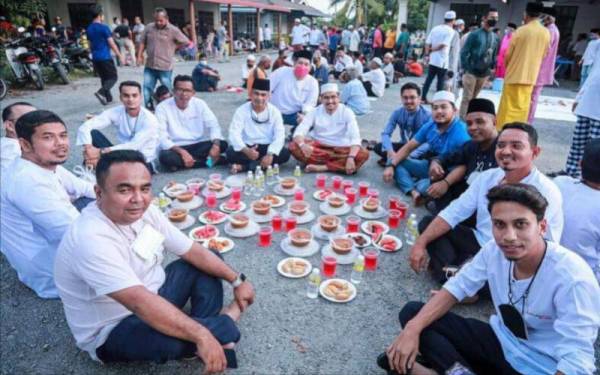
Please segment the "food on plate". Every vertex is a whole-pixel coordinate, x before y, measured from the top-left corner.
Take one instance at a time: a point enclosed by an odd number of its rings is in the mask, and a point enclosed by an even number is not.
[[[289,211],[293,214],[299,216],[300,216],[304,215],[307,211],[309,206],[307,202],[303,201],[293,201],[295,202],[291,202],[288,206]]]
[[[271,204],[269,201],[259,200],[258,201],[254,201],[252,204],[252,208],[254,212],[258,215],[267,215],[269,212],[271,208]]]
[[[171,222],[177,223],[184,222],[187,216],[188,212],[186,209],[171,209],[168,214],[168,217]]]
[[[374,221],[368,221],[366,227],[366,232],[373,235],[374,236],[378,235],[384,232],[386,228],[382,225],[384,224]]]
[[[341,220],[339,217],[332,215],[324,215],[319,218],[319,222],[321,229],[327,232],[332,232],[336,230],[341,222]]]
[[[347,254],[351,252],[353,245],[353,240],[349,238],[336,238],[331,240],[331,247],[334,252],[341,255]]]
[[[275,195],[268,194],[263,197],[262,200],[270,202],[272,207],[273,206],[278,204],[281,202],[281,198]]]
[[[166,185],[167,190],[169,188],[175,187],[175,186],[179,184],[176,181],[172,180],[173,181],[169,181]]]
[[[354,242],[357,246],[361,247],[366,246],[368,242],[367,241],[363,236],[359,234],[356,234],[352,235],[352,234],[348,236],[354,241]]]
[[[208,242],[207,241],[206,247],[210,250],[221,252],[222,251],[230,246],[231,242],[230,240],[226,239],[211,238]]]
[[[232,211],[236,211],[240,209],[241,207],[241,202],[237,200],[232,199],[228,199],[230,200],[226,201],[223,207],[227,210]]]
[[[282,265],[282,269],[284,273],[290,274],[296,276],[301,275],[305,273],[307,268],[308,268],[308,264],[304,261],[297,259],[289,259]]]
[[[317,193],[318,198],[322,200],[328,199],[326,198],[330,196],[333,194],[333,191],[329,190],[325,189],[327,190],[322,190]]]
[[[210,191],[218,192],[222,191],[224,187],[224,182],[222,181],[218,181],[212,180],[208,182],[207,186]]]
[[[306,229],[301,228],[297,228],[291,231],[290,231],[288,235],[292,244],[293,245],[297,247],[303,247],[308,245],[312,239],[312,234]]]
[[[203,213],[202,216],[207,222],[211,223],[215,223],[223,219],[223,218],[227,215],[219,211],[214,210],[210,210]]]
[[[342,197],[336,194],[331,194],[327,199],[328,204],[333,208],[339,208],[343,206],[345,202],[345,199]]]
[[[352,291],[348,283],[343,281],[334,280],[329,282],[324,290],[324,294],[339,301],[344,301],[348,299],[352,296]]]
[[[186,185],[195,184],[202,186],[205,184],[205,179],[201,178],[192,178],[185,181]]]
[[[191,201],[193,199],[194,195],[192,192],[184,192],[177,195],[176,194],[176,198],[179,202],[183,202],[182,203]]]
[[[247,226],[249,222],[249,220],[248,216],[242,213],[238,213],[231,216],[230,219],[231,226],[234,228],[239,229],[243,228]]]
[[[371,212],[376,212],[378,209],[380,204],[379,199],[371,197],[363,201],[362,207],[364,211]]]
[[[280,184],[282,188],[287,190],[292,189],[296,186],[297,181],[296,178],[290,177],[286,177],[281,180]]]
[[[393,238],[390,236],[383,236],[377,243],[377,245],[381,247],[383,249],[389,251],[393,251],[397,249],[398,245],[397,241]]]
[[[193,237],[198,240],[205,240],[214,237],[218,234],[218,229],[215,227],[211,225],[206,225],[196,229],[193,233]]]

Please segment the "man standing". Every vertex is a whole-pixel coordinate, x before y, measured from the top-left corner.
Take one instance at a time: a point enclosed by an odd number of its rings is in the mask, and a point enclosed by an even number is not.
[[[324,84],[321,88],[321,104],[304,118],[294,134],[293,140],[289,145],[290,151],[298,161],[306,165],[305,169],[307,173],[324,171],[343,173],[350,175],[356,173],[361,166],[368,160],[369,152],[361,147],[361,137],[354,113],[344,105],[340,103],[339,93],[337,84]],[[311,139],[307,140],[309,134]]]
[[[217,31],[217,50],[219,62],[229,61],[229,52],[227,49],[227,42],[230,41],[229,35],[226,27],[226,23],[223,19]]]
[[[268,24],[265,24],[263,33],[265,41],[265,47],[268,49],[272,48],[272,31]]]
[[[229,130],[229,140],[230,146],[227,150],[227,158],[231,166],[231,172],[236,173],[248,170],[253,170],[259,165],[263,170],[275,163],[281,165],[289,160],[291,153],[284,147],[285,139],[285,131],[281,114],[277,108],[268,102],[270,94],[270,84],[269,80],[257,78],[253,84],[251,100],[238,108],[234,114]]]
[[[555,22],[555,17],[556,13],[553,7],[550,7],[543,10],[542,22],[547,29],[550,35],[550,41],[548,50],[542,60],[536,82],[532,92],[531,101],[527,123],[533,124],[538,101],[540,95],[544,86],[547,85],[552,85],[554,82],[555,62],[560,41],[560,34]]]
[[[134,19],[133,35],[135,44],[135,50],[139,50],[139,47],[142,41],[142,37],[145,27],[143,23],[141,22],[141,18],[137,15]]]
[[[506,71],[503,89],[497,116],[497,126],[500,130],[506,123],[517,122],[526,122],[529,111],[532,91],[537,79],[542,60],[548,50],[550,39],[549,31],[539,22],[539,17],[543,9],[543,4],[531,2],[527,4],[524,18],[525,24],[517,29],[513,34],[505,59]]]
[[[98,201],[83,212],[66,233],[57,254],[55,265],[56,282],[64,307],[67,322],[79,348],[88,352],[92,359],[107,363],[122,361],[153,361],[157,363],[196,356],[204,362],[205,373],[210,374],[224,371],[226,367],[235,366],[234,344],[240,340],[240,333],[236,323],[242,314],[253,302],[255,294],[252,286],[243,273],[236,272],[223,261],[221,257],[193,241],[172,225],[163,213],[151,204],[152,196],[151,177],[141,153],[129,150],[118,150],[102,156],[95,171],[98,183],[95,188]],[[234,301],[224,308],[222,279],[232,284]],[[164,250],[181,258],[163,268]],[[188,314],[181,309],[191,300],[191,309]]]
[[[133,35],[131,30],[129,26],[129,22],[127,18],[123,18],[121,23],[113,30],[113,34],[117,37],[119,49],[124,57],[125,61],[125,65],[129,65],[130,60],[135,67],[136,61],[135,47],[133,43]],[[123,47],[129,54],[129,60],[123,52]]]
[[[103,23],[104,17],[102,5],[94,5],[92,9],[93,20],[86,30],[86,34],[91,46],[92,60],[95,72],[98,74],[101,82],[101,88],[94,94],[102,105],[112,102],[113,98],[111,93],[111,89],[117,81],[118,77],[116,68],[110,52],[112,50],[118,58],[121,64],[124,64],[124,59],[113,39],[111,29]]]
[[[153,109],[152,96],[157,80],[163,85],[172,90],[172,83],[173,57],[176,49],[189,43],[188,38],[183,34],[179,28],[169,23],[167,11],[163,8],[156,8],[154,14],[154,22],[147,25],[143,33],[141,42],[138,53],[138,65],[142,65],[143,61],[143,55],[145,51],[147,55],[146,64],[144,70],[144,99],[146,108]]]
[[[325,36],[322,31],[321,28],[320,30],[314,22],[311,26],[311,28],[309,36],[309,44],[310,48],[313,53],[319,49],[321,45],[325,43],[326,41]]]
[[[301,23],[300,19],[296,18],[294,21],[294,25],[291,31],[290,37],[292,46],[295,51],[299,51],[303,49],[308,39],[310,33],[310,29],[306,26]]]
[[[462,79],[463,90],[462,99],[460,107],[460,117],[464,119],[466,115],[467,107],[472,99],[477,97],[485,83],[493,72],[493,70],[496,65],[496,59],[498,48],[498,41],[492,30],[496,25],[499,15],[496,9],[491,9],[482,21],[482,27],[470,33],[460,53],[461,65],[464,72]]]
[[[22,115],[37,110],[34,106],[27,102],[15,102],[5,107],[2,112],[2,118],[5,135],[6,136],[0,137],[0,176],[1,176],[13,160],[21,156],[21,150],[16,131],[15,124]]]
[[[408,56],[408,52],[410,44],[410,33],[408,32],[407,25],[403,23],[402,25],[401,23],[401,31],[399,35],[398,36],[396,43],[396,48],[406,59]]]
[[[353,54],[359,52],[360,47],[361,37],[359,32],[358,29],[353,29],[350,38],[349,50],[351,54]]]
[[[344,50],[348,50],[350,45],[352,32],[353,30],[353,25],[350,25],[342,31],[341,40],[341,44],[344,49]]]
[[[375,29],[373,35],[373,40],[372,44],[374,52],[374,57],[377,57],[381,59],[383,56],[383,49],[384,37],[381,24],[378,24]]]
[[[444,18],[444,24],[434,27],[431,31],[426,40],[424,57],[429,59],[428,73],[423,86],[422,101],[427,104],[427,94],[434,78],[437,79],[436,91],[438,92],[444,89],[445,76],[449,65],[449,52],[451,43],[455,33],[453,26],[456,15],[455,11],[446,11]]]
[[[221,128],[215,115],[204,101],[194,96],[195,94],[192,78],[186,75],[177,75],[174,80],[174,97],[166,100],[159,104],[156,109],[156,116],[160,123],[161,128],[160,141],[162,150],[159,155],[160,162],[171,171],[186,168],[197,168],[206,166],[210,167],[217,164],[228,146],[221,133]]]

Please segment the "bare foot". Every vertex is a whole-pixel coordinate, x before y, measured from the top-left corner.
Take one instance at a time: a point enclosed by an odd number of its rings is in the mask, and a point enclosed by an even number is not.
[[[234,322],[238,322],[240,318],[242,313],[238,305],[235,301],[232,301],[228,306],[223,308],[221,312],[222,314],[230,316]]]
[[[242,171],[243,169],[242,165],[238,164],[232,164],[230,169],[230,173],[232,174],[236,174]]]
[[[437,372],[431,369],[426,367],[415,361],[412,367],[411,374],[414,375],[437,375]]]
[[[322,172],[326,172],[328,169],[326,165],[322,165],[310,164],[305,167],[305,172],[307,173]]]
[[[414,205],[418,205],[418,203],[420,203],[421,194],[417,191],[415,190],[413,190],[410,192],[413,202]]]

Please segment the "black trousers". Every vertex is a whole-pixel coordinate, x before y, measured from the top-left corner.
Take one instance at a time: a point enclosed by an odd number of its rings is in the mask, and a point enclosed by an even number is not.
[[[387,151],[383,151],[383,146],[381,142],[380,142],[375,145],[373,150],[376,154],[380,156],[382,160],[387,161]],[[393,142],[392,144],[394,152],[397,152],[404,144],[405,143],[397,142]]]
[[[443,268],[447,266],[459,266],[467,260],[472,257],[480,250],[480,246],[473,232],[472,228],[461,223],[439,238],[428,245],[427,249],[430,259],[430,267],[434,277],[439,283],[443,284],[447,279],[446,274]],[[419,223],[418,228],[420,233],[424,232],[427,227],[435,217],[430,215],[424,217]]]
[[[180,147],[189,152],[195,160],[193,168],[205,167],[209,152],[213,145],[211,140],[188,145]],[[171,171],[174,171],[185,168],[183,160],[177,152],[170,150],[164,150],[159,153],[159,160],[161,164]],[[221,153],[224,153],[228,146],[228,142],[221,140],[219,145],[220,147]],[[222,164],[225,163],[224,157],[222,154],[218,164]]]
[[[109,102],[113,100],[111,92],[112,87],[114,86],[118,79],[117,70],[113,60],[97,61],[93,61],[93,65],[96,72],[100,78],[101,82],[101,88],[97,91],[106,98]]]
[[[257,150],[259,154],[259,158],[256,160],[250,160],[243,152],[239,151],[235,151],[231,146],[227,149],[226,153],[227,159],[230,164],[240,164],[244,171],[249,170],[254,170],[260,163],[261,158],[266,155],[268,150],[269,144],[258,144]],[[285,163],[289,160],[291,155],[289,150],[284,146],[278,155],[273,155],[273,162],[281,165]],[[254,147],[254,145],[246,145],[249,147]]]
[[[99,148],[103,148],[112,147],[113,143],[102,133],[98,130],[94,129],[91,132],[92,144],[94,147]],[[155,170],[153,165],[150,163],[145,163],[148,168],[151,174],[155,174]]]
[[[438,67],[433,65],[429,65],[428,70],[427,76],[423,86],[422,96],[422,100],[426,100],[429,89],[432,83],[434,78],[437,78],[436,87],[436,91],[440,91],[444,89],[445,75],[448,69]]]
[[[373,92],[372,87],[372,83],[369,81],[361,81],[369,97],[377,97],[377,95]]]
[[[505,359],[500,343],[491,327],[488,323],[472,318],[464,318],[456,314],[448,312],[421,332],[419,346],[419,350],[422,356],[431,368],[442,375],[457,362],[470,369],[477,374],[492,374],[511,375],[518,374]],[[399,319],[403,328],[420,311],[424,304],[420,302],[411,301],[406,304],[399,313]]]

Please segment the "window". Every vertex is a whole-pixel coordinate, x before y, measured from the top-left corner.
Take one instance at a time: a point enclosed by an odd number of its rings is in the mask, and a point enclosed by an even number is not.
[[[489,10],[490,6],[489,4],[474,4],[452,3],[449,8],[457,13],[457,19],[463,19],[467,27],[472,23],[480,23],[483,16],[487,15]]]
[[[256,20],[256,15],[254,14],[247,14],[246,17],[246,33],[248,37],[255,39],[257,29]]]
[[[169,22],[174,25],[178,27],[183,28],[185,25],[185,21],[184,10],[182,9],[170,8],[166,8],[167,13],[169,17]]]

